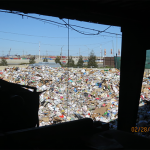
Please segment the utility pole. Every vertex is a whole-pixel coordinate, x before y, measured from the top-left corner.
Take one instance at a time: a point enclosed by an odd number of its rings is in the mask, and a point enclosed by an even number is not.
[[[116,35],[116,54],[117,52],[117,33]]]
[[[105,51],[104,53],[104,67],[105,65]]]
[[[80,55],[80,47],[79,49],[79,57]]]
[[[64,45],[61,47],[61,60],[62,58],[62,49]]]
[[[116,69],[117,67],[117,52],[116,54]]]
[[[102,48],[101,51],[101,59],[100,60],[102,61],[99,61],[103,63],[102,52]]]
[[[110,69],[111,67],[111,56],[110,58]]]
[[[11,49],[10,47],[9,55],[10,57],[10,53]]]
[[[114,47],[113,40],[112,40],[113,52],[113,56],[115,56],[114,53]]]
[[[62,58],[62,46],[61,48],[61,60]]]
[[[100,61],[102,58],[102,53],[101,44],[100,46],[100,51],[101,55],[100,56]]]
[[[23,51],[23,58],[24,56],[24,49]]]
[[[48,55],[47,51],[48,53],[48,51],[46,49],[46,53],[48,59]]]
[[[39,61],[40,59],[40,41],[39,43]]]

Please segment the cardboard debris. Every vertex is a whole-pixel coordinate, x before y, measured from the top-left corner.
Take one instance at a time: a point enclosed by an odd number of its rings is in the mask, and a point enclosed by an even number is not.
[[[32,86],[37,87],[37,92],[47,90],[40,95],[39,100],[40,100],[39,113],[40,126],[51,124],[55,122],[59,122],[60,123],[65,121],[69,121],[79,119],[73,113],[79,114],[83,118],[89,117],[96,121],[109,122],[113,120],[117,119],[118,111],[119,89],[119,81],[120,79],[119,74],[119,70],[116,69],[108,71],[101,70],[93,68],[73,68],[75,69],[69,68],[52,68],[47,66],[37,67],[31,68],[29,65],[29,67],[22,69],[20,67],[18,71],[14,70],[17,68],[8,68],[11,70],[2,70],[3,74],[0,74],[0,78],[3,78],[8,81],[24,85],[28,85]],[[150,83],[148,78],[144,78],[143,83],[141,96],[143,96],[143,99],[150,99],[149,89],[150,87],[149,83]],[[114,123],[112,128],[117,128]],[[69,79],[68,79],[68,70],[69,72]],[[108,115],[104,115],[104,113],[108,113]],[[84,95],[85,92],[88,95]],[[144,104],[139,103],[143,106]],[[68,90],[68,95],[66,94]]]
[[[63,120],[57,117],[54,117],[53,121],[56,121],[59,122]]]
[[[106,112],[108,108],[106,107],[103,107],[99,108],[93,111],[93,113],[97,113],[101,115],[102,115]]]
[[[48,117],[44,117],[43,116],[42,121],[47,122],[49,122],[49,118]]]
[[[145,88],[143,91],[144,93],[148,94],[149,90]]]

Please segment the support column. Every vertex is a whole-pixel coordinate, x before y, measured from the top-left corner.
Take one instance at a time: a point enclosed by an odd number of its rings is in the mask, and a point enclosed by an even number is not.
[[[145,65],[146,53],[147,48],[148,50],[150,43],[149,45],[148,39],[150,37],[147,37],[149,28],[148,28],[143,25],[134,24],[136,25],[129,23],[131,24],[126,24],[121,27],[122,33],[122,41],[121,58],[120,79],[120,87],[119,100],[118,121],[118,130],[126,131],[127,132],[131,132],[131,127],[135,127],[136,126],[136,122],[140,96],[142,84]]]

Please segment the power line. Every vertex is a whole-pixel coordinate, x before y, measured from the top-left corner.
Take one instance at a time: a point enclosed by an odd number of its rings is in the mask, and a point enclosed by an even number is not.
[[[115,34],[116,35],[116,33],[107,32],[105,31],[111,27],[111,24],[109,27],[102,31],[94,29],[92,29],[88,28],[75,25],[69,25],[72,29],[82,34],[83,34],[85,33],[81,33],[83,32],[77,30],[72,27],[72,26],[76,26],[77,27],[91,30],[99,32],[97,34],[84,34],[86,35],[97,35],[103,32],[111,34]],[[67,23],[62,19],[60,19],[66,23],[67,26]],[[117,34],[117,35],[121,35],[122,34]]]
[[[10,13],[20,15],[23,17],[24,16],[35,19],[42,21],[45,21],[47,23],[46,21],[55,23],[61,25],[66,25],[58,22],[57,22],[45,19],[40,18],[27,15],[19,13],[20,12],[8,11],[5,10],[5,11],[0,10],[0,12]]]
[[[6,32],[6,31],[0,31],[1,33],[7,33],[7,34],[16,34],[16,35],[33,36],[33,37],[42,37],[42,38],[67,38],[67,37],[49,37],[49,36],[28,35],[30,34],[14,33],[14,32]],[[93,37],[70,37],[70,38],[93,38]],[[116,37],[116,36],[109,36],[109,35],[100,35],[98,36],[99,39],[99,36]],[[118,37],[118,38],[122,38],[122,37]],[[95,37],[94,37],[95,38]]]
[[[82,34],[87,35],[97,35],[103,32],[111,34],[115,34],[116,35],[116,33],[106,32],[107,29],[111,27],[112,26],[110,26],[104,30],[102,31],[94,29],[88,28],[83,27],[75,25],[69,25],[72,29]],[[23,16],[29,17],[35,19],[42,21],[45,21],[45,23],[53,22],[54,23],[58,25],[56,26],[58,26],[62,25],[67,27],[68,24],[62,19],[65,23],[65,24],[50,20],[46,19],[44,19],[40,18],[27,15],[19,13],[19,12],[8,11],[4,10],[6,11],[0,11],[0,12],[11,13],[19,15],[21,15],[23,19]],[[85,29],[96,31],[99,33],[96,34],[85,34],[84,32],[80,31],[77,30],[72,27],[73,26]],[[117,34],[117,35],[121,35],[122,34]]]
[[[86,34],[82,31],[79,31],[75,29],[70,25],[68,25],[69,26],[74,30],[79,33],[86,35],[97,35],[103,32],[104,32],[111,27],[112,26],[110,26],[103,31],[96,31],[99,33],[95,34]],[[62,18],[62,22],[63,20],[66,24],[66,26],[67,24]],[[87,28],[86,27],[86,29],[87,29]]]
[[[13,52],[14,51],[20,51],[22,49],[14,48]],[[0,47],[2,49],[9,49],[9,47]],[[56,50],[54,51],[48,50],[48,52],[55,52],[60,50]],[[27,50],[30,51],[37,51],[37,48],[36,50],[34,49],[35,50],[31,49],[33,50],[29,49]],[[63,51],[67,51],[69,50],[65,50]]]
[[[28,42],[15,40],[8,39],[0,38],[0,39],[5,40],[19,42],[25,43],[36,44],[40,44],[38,43]],[[62,43],[61,45],[57,45],[45,44],[44,43],[41,45],[45,45],[56,46],[62,46]],[[100,43],[94,43],[92,44],[87,44],[85,45],[96,45]],[[69,45],[72,46],[83,46],[86,44],[83,44],[81,45]],[[65,46],[65,45],[64,44],[64,46]],[[67,46],[67,45],[66,44],[66,46]]]
[[[39,44],[37,43],[27,42],[15,40],[8,39],[0,38],[0,39],[5,40],[18,42],[26,43],[35,44]]]
[[[10,32],[0,31],[0,32],[5,33],[14,34],[18,35],[31,36],[37,37],[48,38],[68,38],[66,37],[54,37],[42,36],[34,35],[22,34]]]

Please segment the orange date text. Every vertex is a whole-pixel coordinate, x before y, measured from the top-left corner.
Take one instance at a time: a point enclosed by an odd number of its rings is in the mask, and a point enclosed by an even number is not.
[[[132,127],[131,130],[133,132],[149,132],[150,131],[150,127]]]

